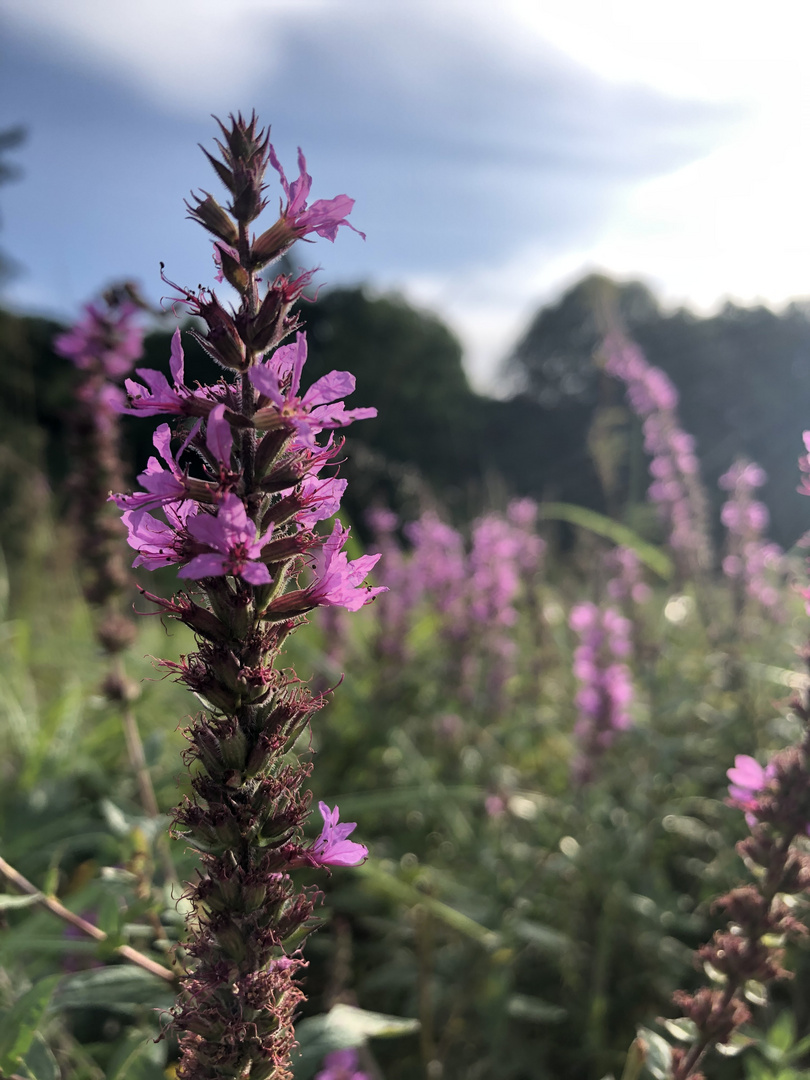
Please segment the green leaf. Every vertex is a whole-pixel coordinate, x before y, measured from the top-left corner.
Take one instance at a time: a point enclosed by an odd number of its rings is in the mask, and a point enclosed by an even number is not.
[[[645,1067],[656,1080],[668,1080],[671,1072],[671,1061],[672,1049],[670,1045],[664,1038],[653,1031],[640,1026],[637,1030],[637,1038],[642,1042],[646,1052]]]
[[[166,1051],[166,1043],[156,1044],[153,1031],[135,1030],[130,1033],[111,1059],[106,1074],[107,1080],[165,1080],[164,1074]]]
[[[114,1010],[132,1012],[142,1006],[160,1007],[173,999],[163,980],[139,968],[121,965],[79,972],[65,980],[57,994],[56,1003],[62,1009],[93,1007],[103,1007]]]
[[[741,1031],[736,1031],[726,1043],[718,1043],[715,1048],[720,1055],[727,1057],[735,1057],[743,1051],[751,1046],[756,1045],[755,1039],[742,1033]]]
[[[120,934],[122,915],[117,896],[111,891],[105,891],[101,896],[97,906],[96,924],[112,941],[117,941]]]
[[[792,1014],[784,1010],[767,1032],[765,1046],[778,1052],[775,1056],[768,1055],[770,1060],[776,1061],[784,1055],[794,1044],[796,1035],[795,1023]]]
[[[418,1030],[420,1025],[417,1019],[399,1017],[365,1010],[345,1004],[336,1004],[327,1015],[331,1024],[343,1030],[356,1034],[363,1041],[367,1038],[390,1038],[412,1033]]]
[[[633,1042],[628,1050],[622,1075],[620,1080],[637,1080],[640,1076],[647,1058],[647,1047],[641,1038],[637,1037]]]
[[[551,1024],[558,1023],[565,1019],[568,1011],[563,1007],[546,1002],[538,998],[521,994],[514,994],[508,999],[506,1008],[508,1015],[516,1019],[524,1020],[537,1023]]]
[[[31,1046],[23,1060],[23,1068],[30,1080],[60,1080],[60,1071],[55,1057],[41,1034],[35,1033]]]
[[[693,1042],[697,1036],[698,1029],[694,1021],[686,1018],[679,1018],[677,1019],[665,1019],[660,1021],[666,1030],[676,1039],[683,1042]]]
[[[418,889],[385,871],[379,863],[370,859],[364,864],[355,868],[355,872],[369,879],[370,883],[381,891],[411,907],[421,905],[436,918],[463,935],[476,941],[489,950],[495,950],[501,943],[499,935],[478,923],[468,916],[422,892]]]
[[[519,919],[511,925],[517,937],[528,944],[546,953],[562,953],[573,948],[574,944],[569,936],[553,928],[531,920]]]
[[[670,580],[674,573],[674,566],[669,557],[660,549],[644,540],[633,530],[624,525],[594,511],[576,505],[564,503],[546,503],[540,505],[539,512],[541,519],[565,521],[586,529],[614,542],[618,545],[632,549],[643,563],[665,580]]]
[[[298,1052],[294,1055],[293,1068],[296,1080],[308,1080],[316,1071],[327,1054],[335,1050],[356,1048],[364,1045],[369,1038],[388,1038],[414,1033],[419,1029],[419,1020],[392,1016],[371,1012],[339,1003],[326,1014],[309,1018],[296,1025],[296,1036],[299,1046]]]
[[[20,1061],[29,1051],[37,1028],[49,1004],[61,976],[53,975],[41,980],[18,999],[5,1015],[0,1023],[0,1074],[8,1074],[15,1071]]]
[[[20,909],[36,905],[40,901],[44,898],[44,894],[40,892],[33,894],[0,894],[0,910]]]

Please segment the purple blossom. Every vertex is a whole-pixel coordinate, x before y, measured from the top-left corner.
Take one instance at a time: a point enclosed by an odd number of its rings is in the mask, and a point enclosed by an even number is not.
[[[298,493],[304,507],[296,514],[295,520],[302,529],[312,529],[317,522],[331,517],[337,513],[340,507],[341,500],[347,486],[347,480],[338,477],[320,478],[309,472],[304,478],[299,486]]]
[[[613,332],[604,340],[605,370],[625,383],[627,397],[633,409],[642,420],[645,450],[652,458],[649,468],[653,479],[648,490],[649,497],[656,505],[669,533],[669,542],[682,563],[682,570],[706,570],[713,563],[707,523],[708,517],[705,495],[699,480],[699,468],[694,439],[680,429],[675,411],[678,400],[677,392],[666,374],[650,365],[639,348]]]
[[[339,809],[337,805],[331,811],[325,802],[320,801],[318,806],[324,821],[323,830],[308,853],[309,859],[316,865],[354,866],[366,859],[369,851],[366,846],[346,839],[356,829],[356,823],[347,823],[339,824]]]
[[[229,493],[223,497],[216,516],[202,512],[188,521],[188,531],[193,538],[210,548],[212,552],[197,555],[179,573],[179,577],[192,579],[228,575],[240,576],[252,585],[270,584],[271,578],[267,565],[259,561],[262,550],[270,540],[270,532],[260,539],[256,540],[256,525],[247,516],[243,502],[236,495]]]
[[[93,304],[86,305],[83,318],[68,331],[56,337],[54,341],[54,348],[57,353],[72,360],[76,367],[84,371],[99,371],[108,377],[115,378],[127,373],[141,354],[143,339],[143,330],[135,321],[138,311],[137,305],[126,302],[116,307],[107,304],[107,310],[103,311]]]
[[[601,609],[591,602],[576,604],[569,615],[569,626],[579,637],[580,643],[574,652],[573,671],[579,685],[575,698],[578,714],[574,732],[579,744],[579,750],[573,766],[574,777],[583,784],[591,778],[595,760],[614,740],[617,733],[630,727],[632,722],[630,710],[634,695],[631,671],[624,661],[632,655],[631,623],[613,608]]]
[[[316,606],[338,605],[352,611],[358,610],[376,596],[387,591],[387,587],[364,587],[362,583],[380,558],[379,554],[362,556],[350,562],[346,553],[342,549],[349,535],[349,529],[344,529],[337,519],[334,524],[332,533],[314,554],[314,566],[315,582],[305,590],[309,602]]]
[[[333,1051],[326,1055],[323,1061],[323,1068],[315,1076],[314,1080],[370,1080],[369,1076],[359,1068],[358,1051],[352,1048]]]
[[[324,429],[342,427],[356,420],[376,417],[376,408],[360,408],[347,411],[341,399],[355,390],[355,377],[348,372],[333,371],[317,380],[302,396],[298,396],[301,376],[307,353],[306,335],[299,332],[293,345],[285,347],[296,351],[284,355],[280,362],[269,362],[250,369],[249,378],[253,385],[272,402],[273,408],[260,410],[256,417],[257,426],[277,426],[285,422],[293,427],[301,444],[312,449],[316,447],[314,436]],[[285,395],[282,391],[282,381],[285,377],[288,362],[290,366],[290,382]]]
[[[208,416],[206,424],[206,445],[212,457],[219,462],[226,471],[230,469],[233,440],[231,426],[225,418],[225,405],[221,403],[213,407]]]
[[[153,436],[153,444],[168,467],[168,471],[155,456],[149,458],[146,469],[137,478],[145,490],[131,495],[121,494],[111,495],[110,498],[119,509],[128,511],[152,508],[186,498],[196,486],[194,481],[189,481],[187,474],[178,464],[179,459],[199,430],[201,421],[197,421],[180,447],[176,459],[171,452],[171,431],[168,424],[162,424],[156,430]]]
[[[609,597],[614,601],[623,602],[631,601],[635,604],[642,604],[651,596],[651,589],[643,579],[640,560],[636,552],[630,547],[618,546],[610,551],[605,559],[606,568],[611,571],[613,576],[607,581],[606,590]]]
[[[317,200],[308,207],[307,202],[313,181],[306,171],[306,162],[302,149],[298,149],[299,178],[289,183],[273,147],[268,145],[269,161],[278,173],[287,199],[287,205],[281,207],[281,221],[286,230],[296,239],[304,238],[307,234],[313,232],[333,242],[340,226],[348,226],[365,240],[365,234],[358,230],[346,220],[354,205],[355,200],[344,194],[328,200]]]
[[[743,610],[745,594],[758,601],[774,618],[784,618],[780,605],[780,595],[772,580],[774,575],[783,573],[784,564],[782,552],[778,545],[766,541],[763,535],[769,520],[768,508],[753,496],[754,491],[766,482],[767,476],[759,465],[740,459],[719,479],[719,486],[729,492],[729,498],[722,507],[721,520],[728,531],[727,552],[722,563],[723,572],[735,582],[735,597],[738,611]]]
[[[136,374],[145,385],[130,379],[124,381],[130,403],[121,411],[136,413],[142,416],[151,416],[166,413],[182,415],[206,415],[216,403],[215,388],[207,388],[196,395],[184,385],[184,357],[179,328],[173,334],[171,346],[170,369],[174,385],[172,389],[163,373],[153,369],[136,369]]]
[[[727,776],[731,782],[729,786],[729,804],[745,811],[746,820],[750,829],[756,825],[759,806],[756,796],[766,789],[776,775],[776,769],[773,763],[763,768],[753,757],[746,755],[736,755],[734,767],[727,770]]]
[[[184,561],[188,557],[189,539],[186,529],[189,518],[198,513],[198,505],[192,499],[176,503],[167,503],[162,507],[168,522],[162,522],[143,509],[129,510],[122,514],[122,521],[128,529],[127,543],[139,553],[132,565],[136,567],[141,566],[150,571]]]

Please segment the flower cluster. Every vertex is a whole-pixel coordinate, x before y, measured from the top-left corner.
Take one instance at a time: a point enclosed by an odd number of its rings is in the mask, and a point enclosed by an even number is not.
[[[237,310],[226,310],[213,291],[180,291],[179,298],[206,326],[207,334],[191,331],[228,374],[212,386],[190,388],[185,384],[183,342],[178,329],[171,345],[170,380],[160,372],[141,369],[126,384],[125,413],[167,417],[153,435],[156,452],[138,478],[140,490],[111,496],[125,521],[136,565],[150,570],[173,565],[190,590],[169,599],[143,591],[167,615],[186,623],[196,635],[198,652],[165,666],[207,705],[186,731],[192,793],[175,812],[175,833],[200,854],[200,877],[188,887],[191,968],[173,1018],[183,1052],[177,1076],[187,1079],[288,1077],[295,1008],[303,996],[295,978],[304,964],[298,949],[312,927],[316,892],[296,885],[295,868],[355,865],[368,855],[366,847],[348,839],[355,825],[339,822],[339,810],[320,803],[323,831],[311,844],[302,837],[311,798],[302,788],[312,766],[297,758],[295,747],[322,701],[276,664],[284,640],[311,609],[337,605],[353,612],[384,590],[363,584],[379,555],[350,560],[343,549],[349,532],[336,520],[329,534],[317,532],[317,524],[336,514],[345,485],[332,468],[341,444],[333,432],[377,411],[346,408],[342,399],[355,388],[348,372],[332,372],[301,391],[307,343],[292,309],[310,275],[277,277],[264,287],[256,272],[283,254],[293,241],[313,233],[334,240],[353,204],[347,195],[308,204],[311,182],[300,154],[300,177],[290,185],[257,118],[238,117],[222,128],[221,159],[207,155],[231,197],[226,208],[205,192],[189,205],[190,215],[212,233],[221,273],[240,298]],[[256,238],[248,228],[266,206],[264,176],[268,165],[279,171],[284,195],[279,220]]]
[[[460,533],[429,510],[402,530],[411,547],[408,553],[396,541],[397,518],[389,511],[375,510],[369,517],[386,559],[386,570],[390,591],[378,606],[378,647],[382,655],[401,661],[409,656],[408,634],[426,603],[440,621],[439,633],[455,647],[455,675],[462,699],[468,699],[483,685],[488,699],[495,703],[515,666],[517,649],[512,632],[518,618],[518,602],[529,593],[542,564],[545,542],[533,531],[538,508],[529,498],[512,502],[503,516],[491,512],[473,522],[469,549]]]
[[[70,452],[73,464],[68,484],[72,519],[78,538],[83,587],[88,601],[101,610],[96,629],[102,645],[111,653],[119,652],[132,640],[132,623],[121,614],[119,601],[131,581],[121,555],[121,525],[107,504],[108,493],[124,484],[119,413],[125,401],[120,383],[141,354],[143,340],[142,307],[135,287],[130,284],[108,290],[99,301],[87,305],[78,324],[54,339],[54,351],[70,360],[77,370],[76,407],[70,414]]]
[[[652,593],[650,586],[644,580],[641,561],[635,550],[624,546],[617,546],[609,551],[605,558],[605,567],[611,575],[606,584],[606,591],[612,601],[630,606],[641,604],[648,600]]]
[[[579,643],[574,653],[574,674],[579,685],[575,700],[579,716],[573,729],[579,748],[573,764],[573,776],[577,783],[587,783],[592,777],[596,760],[613,742],[617,733],[629,728],[632,722],[630,708],[634,697],[632,676],[626,661],[632,653],[632,623],[611,607],[601,609],[590,601],[575,605],[569,614],[569,626],[578,635]]]
[[[670,543],[678,559],[684,576],[704,572],[712,566],[706,498],[700,481],[694,439],[679,427],[677,415],[678,393],[664,371],[650,365],[639,348],[616,333],[610,333],[603,343],[606,372],[624,382],[631,407],[642,420],[645,450],[652,457],[649,466],[652,482],[648,490],[649,498],[657,507],[668,531]]]
[[[720,487],[730,493],[722,508],[721,519],[727,530],[727,552],[722,563],[723,572],[737,585],[735,597],[738,614],[742,611],[746,595],[757,601],[768,613],[777,618],[782,617],[778,590],[772,579],[782,570],[783,554],[779,546],[763,539],[769,520],[768,508],[754,497],[754,492],[766,482],[766,474],[759,465],[739,459],[719,480]]]

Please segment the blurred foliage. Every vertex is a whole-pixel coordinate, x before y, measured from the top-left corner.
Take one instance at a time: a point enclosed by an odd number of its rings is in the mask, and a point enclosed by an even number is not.
[[[403,661],[381,656],[377,640],[386,597],[338,623],[315,620],[291,639],[285,661],[323,690],[346,678],[314,722],[314,797],[336,802],[372,852],[364,867],[336,870],[324,879],[323,928],[307,942],[309,1000],[299,1027],[302,1049],[297,1076],[309,1080],[324,1052],[359,1045],[369,1068],[390,1080],[430,1076],[532,1080],[619,1075],[638,1026],[655,1029],[675,987],[696,984],[690,953],[716,926],[711,899],[737,881],[742,870],[733,845],[746,831],[741,814],[725,805],[726,771],[737,753],[763,754],[794,739],[797,723],[771,704],[784,691],[805,626],[793,595],[794,621],[777,629],[754,609],[735,623],[729,591],[717,581],[709,598],[713,627],[702,626],[697,606],[662,583],[635,615],[642,649],[635,664],[635,726],[602,756],[594,784],[574,789],[569,778],[575,708],[568,610],[596,587],[595,568],[605,541],[583,529],[575,549],[526,585],[513,635],[522,657],[499,700],[458,680],[458,643],[443,635],[429,602],[416,612]],[[81,937],[45,910],[0,894],[0,1067],[39,1080],[164,1076],[174,1062],[172,1040],[156,1042],[172,988],[120,959],[114,947],[127,942],[165,965],[182,933],[181,881],[194,871],[181,843],[172,843],[170,872],[159,848],[168,820],[149,821],[141,811],[116,708],[98,692],[105,672],[62,536],[50,527],[20,603],[0,623],[0,737],[5,748],[0,796],[0,853],[40,889],[97,924],[110,936],[101,945]],[[185,630],[145,616],[126,666],[142,690],[135,706],[160,807],[167,812],[178,800],[182,722],[194,701],[155,671],[150,655],[175,658],[192,647]],[[810,1017],[807,951],[800,948],[788,960],[800,977],[779,987],[764,1011],[765,1042],[750,1036],[739,1057],[716,1059],[710,1077],[799,1078]]]
[[[622,388],[592,362],[612,309],[651,364],[667,372],[680,393],[679,415],[684,429],[696,437],[704,481],[718,506],[717,480],[738,454],[760,463],[770,478],[761,496],[771,511],[772,537],[789,548],[807,528],[802,499],[796,493],[796,456],[810,413],[810,309],[806,303],[792,303],[780,315],[763,306],[741,307],[728,303],[715,316],[699,317],[686,309],[664,310],[646,287],[638,283],[619,284],[600,276],[590,276],[567,291],[558,302],[539,311],[509,357],[509,372],[531,402],[566,416],[575,445],[586,446],[595,421],[603,424],[618,411],[627,425]],[[632,476],[624,477],[624,492],[637,501],[643,495],[644,465],[636,461]],[[569,501],[587,502],[577,495]]]
[[[313,726],[313,797],[335,803],[372,852],[367,864],[324,877],[323,929],[308,942],[307,1007],[299,1026],[298,1080],[309,1080],[324,1052],[360,1046],[362,1068],[391,1080],[579,1080],[622,1075],[628,1048],[641,1028],[662,1040],[672,989],[697,985],[691,952],[718,924],[710,901],[741,878],[734,844],[746,832],[742,814],[725,805],[727,769],[737,753],[766,754],[796,739],[797,722],[773,701],[785,696],[807,627],[796,593],[784,590],[790,620],[777,627],[754,609],[737,618],[728,586],[717,579],[699,599],[658,579],[651,599],[636,612],[635,725],[602,756],[593,784],[571,786],[575,691],[568,614],[575,601],[600,595],[601,553],[628,530],[610,531],[595,514],[550,506],[541,518],[551,553],[545,573],[527,582],[513,636],[519,661],[497,700],[482,679],[464,684],[459,646],[427,601],[416,614],[403,656],[395,661],[379,648],[386,597],[347,619],[316,618],[290,639],[285,661],[324,692],[341,682]],[[0,1070],[38,1080],[153,1080],[173,1074],[174,1046],[160,1035],[172,988],[124,960],[117,948],[127,944],[169,968],[183,935],[182,884],[194,871],[181,842],[163,847],[169,818],[149,819],[141,809],[117,709],[99,690],[106,672],[75,577],[74,540],[60,523],[72,371],[49,350],[55,323],[1,314],[0,408],[3,419],[0,540],[12,577],[0,579],[0,854],[41,891],[99,926],[108,936],[101,944],[82,936],[9,887],[0,900]],[[526,374],[520,395],[501,402],[474,394],[466,384],[458,345],[440,322],[397,299],[349,289],[327,294],[308,312],[312,379],[334,366],[357,373],[356,405],[378,405],[382,419],[349,429],[347,470],[355,488],[352,516],[375,499],[407,511],[445,501],[461,522],[488,502],[503,506],[507,492],[540,492],[602,512],[613,498],[619,516],[640,528],[649,566],[667,563],[638,501],[643,479],[626,414],[591,359],[596,324],[582,314],[595,303],[584,286],[544,313],[545,370],[528,343],[515,361]],[[621,314],[655,363],[667,369],[682,391],[684,424],[698,433],[709,471],[723,469],[740,447],[770,468],[779,528],[803,530],[782,492],[795,484],[803,406],[802,359],[810,337],[806,313],[726,310],[711,321],[661,313],[650,296],[636,286],[621,295]],[[161,812],[167,816],[184,788],[182,723],[195,702],[155,669],[151,656],[176,659],[194,646],[184,629],[144,616],[126,666],[141,692],[134,706]],[[712,1060],[708,1069],[715,1080],[793,1080],[806,1074],[810,959],[801,945],[788,955],[797,979],[778,987],[734,1056]],[[168,334],[162,329],[148,338],[145,365],[167,368]],[[129,431],[133,472],[150,453],[148,424]],[[208,381],[211,367],[189,340],[186,377]],[[611,439],[615,441],[619,493],[600,483]],[[759,422],[732,423],[748,416],[749,398],[762,406]],[[781,374],[765,386],[764,350]],[[560,546],[558,520],[564,519],[572,542]],[[726,341],[738,341],[743,359],[733,363]],[[652,1055],[641,1076],[659,1075]],[[158,591],[174,588],[168,570]]]
[[[701,318],[684,309],[664,311],[645,287],[591,276],[572,288],[557,302],[540,310],[509,357],[504,385],[516,388],[511,397],[493,398],[472,392],[464,372],[460,343],[435,315],[417,310],[397,296],[377,296],[362,288],[330,290],[301,308],[310,344],[307,372],[311,380],[331,369],[352,371],[358,384],[349,405],[376,405],[380,417],[348,428],[343,473],[350,481],[346,507],[351,518],[363,529],[363,508],[375,502],[393,506],[410,518],[435,500],[458,521],[469,520],[487,504],[503,504],[509,494],[568,502],[623,518],[644,498],[646,470],[637,423],[625,407],[621,385],[604,375],[593,358],[611,305],[652,364],[666,371],[680,391],[682,426],[696,436],[705,481],[716,508],[721,500],[715,482],[739,454],[761,463],[770,478],[761,496],[771,510],[773,540],[789,548],[804,531],[804,509],[795,489],[795,465],[810,408],[810,309],[795,303],[779,315],[764,307],[742,308],[728,305],[714,317]],[[59,493],[66,469],[66,411],[70,406],[73,374],[51,349],[56,323],[0,312],[0,454],[6,462],[0,494],[8,505],[20,506],[17,494],[31,487],[33,465]],[[134,474],[152,453],[150,425],[127,418],[124,431]],[[168,372],[171,313],[146,340],[143,365]],[[211,380],[211,361],[187,334],[185,340],[187,382]],[[0,541],[10,558],[18,529],[13,520],[0,526]]]

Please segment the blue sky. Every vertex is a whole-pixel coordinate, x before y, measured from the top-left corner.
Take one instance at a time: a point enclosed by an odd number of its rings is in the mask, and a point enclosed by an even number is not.
[[[394,289],[443,315],[463,339],[470,371],[478,386],[494,386],[498,364],[538,304],[590,269],[646,278],[667,298],[707,307],[726,296],[777,302],[809,291],[810,227],[801,224],[809,154],[804,150],[803,3],[774,3],[767,26],[745,4],[687,0],[676,9],[637,0],[503,0],[498,7],[479,0],[144,0],[136,4],[108,0],[4,0],[0,44],[0,128],[22,123],[29,130],[26,144],[13,155],[25,175],[0,190],[0,244],[23,268],[3,296],[4,303],[68,316],[112,278],[135,277],[156,301],[162,294],[159,261],[173,280],[192,286],[210,283],[212,266],[204,232],[185,218],[182,201],[191,188],[219,189],[196,143],[210,145],[216,130],[209,115],[256,108],[291,173],[299,143],[307,154],[315,198],[346,192],[357,200],[352,220],[369,239],[343,231],[334,246],[323,240],[296,255],[303,265],[321,265],[327,285],[362,282],[380,290]]]

